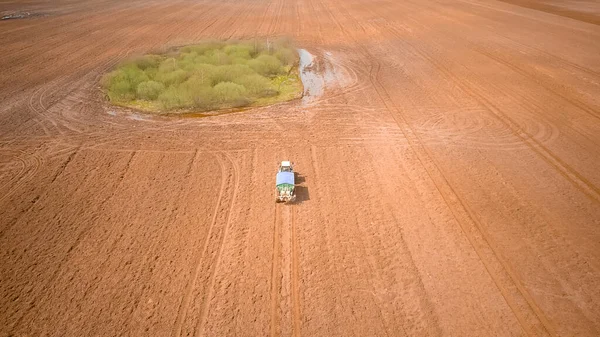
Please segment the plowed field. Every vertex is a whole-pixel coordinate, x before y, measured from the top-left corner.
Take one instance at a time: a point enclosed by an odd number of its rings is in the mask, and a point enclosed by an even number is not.
[[[31,1],[0,2],[0,12],[29,11],[40,15],[0,22],[0,336],[190,336],[509,336],[600,336],[600,63],[600,11],[594,1],[394,0],[311,0]],[[126,57],[203,40],[287,36],[316,57],[312,69],[320,73],[322,90],[313,90],[303,99],[242,112],[203,118],[152,117],[108,107],[97,86],[100,76]],[[299,177],[298,200],[293,204],[275,204],[274,185],[277,162],[292,159]]]

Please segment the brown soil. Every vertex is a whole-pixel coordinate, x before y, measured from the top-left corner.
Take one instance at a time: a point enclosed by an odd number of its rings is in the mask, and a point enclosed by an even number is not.
[[[137,336],[230,335],[341,336],[471,336],[514,335],[545,336],[599,336],[600,328],[600,28],[592,24],[501,2],[472,0],[393,1],[389,0],[129,1],[27,2],[28,7],[61,15],[1,22],[0,130],[0,335]],[[204,118],[153,118],[111,110],[98,93],[97,81],[105,71],[127,56],[210,38],[242,38],[288,35],[317,57],[327,85],[322,96],[249,111]],[[273,184],[277,161],[293,159],[302,181],[295,205],[275,204]]]
[[[509,3],[529,8],[567,17],[578,20],[598,25],[600,25],[600,3],[595,0],[570,0],[572,1],[557,0],[499,0]]]

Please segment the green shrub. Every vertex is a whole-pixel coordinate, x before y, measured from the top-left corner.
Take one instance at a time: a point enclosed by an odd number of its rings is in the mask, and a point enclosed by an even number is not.
[[[109,98],[114,101],[119,101],[121,102],[135,99],[137,86],[141,83],[149,80],[148,76],[143,71],[133,64],[128,64],[121,69],[113,71],[107,75],[103,81],[109,92]]]
[[[183,70],[187,72],[189,72],[193,70],[195,65],[196,64],[194,59],[190,60],[191,59],[183,59],[185,60],[180,60],[177,62],[178,70]]]
[[[248,99],[246,98],[247,90],[241,85],[230,82],[222,82],[213,87],[215,100],[219,103],[224,104],[230,104],[234,106],[242,106],[248,104]]]
[[[183,69],[178,69],[171,72],[162,72],[159,70],[155,77],[155,80],[162,83],[166,87],[179,84],[184,82],[191,75]]]
[[[259,97],[264,97],[269,95],[273,91],[271,87],[271,82],[266,78],[257,74],[250,74],[232,80],[235,83],[241,85],[247,90],[248,94]]]
[[[193,75],[183,83],[178,87],[180,87],[186,89],[195,90],[193,89],[204,87],[211,87],[211,82],[210,78],[203,78],[199,75],[195,74],[196,75]]]
[[[298,56],[296,52],[290,49],[286,48],[282,48],[278,50],[274,53],[275,57],[280,60],[281,63],[285,65],[292,65],[298,60]]]
[[[149,79],[150,80],[154,80],[158,72],[158,68],[148,68],[144,70],[144,72]]]
[[[229,65],[219,66],[215,68],[213,73],[211,76],[213,86],[219,83],[224,82],[230,82],[237,78],[247,75],[253,74],[254,72],[249,66],[240,64],[233,65]]]
[[[208,64],[196,64],[192,72],[192,76],[196,76],[200,78],[202,81],[206,81],[206,83],[212,83],[212,79],[217,71],[217,66],[212,65]]]
[[[166,59],[161,62],[158,68],[158,71],[162,73],[168,73],[173,72],[178,69],[178,60],[172,57]]]
[[[189,62],[194,62],[195,59],[199,56],[197,52],[193,51],[188,53],[183,53],[179,55],[178,59],[182,61]]]
[[[126,81],[114,81],[109,87],[109,96],[111,100],[116,101],[126,101],[130,100],[135,99],[135,94],[133,93],[133,89],[130,84]]]
[[[209,86],[199,87],[194,89],[192,93],[192,98],[194,107],[207,110],[215,108],[217,103],[215,97],[214,89]]]
[[[253,47],[249,45],[239,44],[235,44],[237,45],[232,45],[224,47],[223,50],[226,54],[233,58],[238,58],[246,60],[252,58]]]
[[[132,88],[137,88],[137,85],[142,82],[149,80],[148,76],[141,69],[136,66],[129,66],[122,69],[123,73]]]
[[[147,100],[156,100],[161,93],[165,90],[165,86],[161,83],[154,81],[146,81],[139,84],[137,88],[137,98]]]
[[[249,61],[248,64],[251,68],[259,74],[265,76],[273,76],[278,74],[282,72],[283,68],[281,62],[276,57],[269,55],[263,54],[254,59]]]
[[[176,87],[169,87],[163,92],[158,96],[158,100],[164,109],[168,110],[184,108],[193,104],[193,99],[189,94],[187,90],[181,90]]]
[[[229,55],[228,55],[224,52],[220,50],[211,50],[206,52],[203,56],[207,57],[206,58],[206,63],[216,65],[224,65],[231,64],[231,59]]]

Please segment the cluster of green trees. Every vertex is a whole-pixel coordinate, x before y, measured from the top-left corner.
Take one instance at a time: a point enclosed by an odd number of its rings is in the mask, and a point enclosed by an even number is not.
[[[101,83],[112,102],[123,105],[136,106],[143,102],[156,109],[167,111],[181,109],[209,110],[223,108],[246,106],[262,98],[277,96],[280,92],[281,84],[287,81],[299,81],[297,74],[294,70],[299,57],[288,41],[264,42],[251,41],[231,42],[217,42],[213,41],[191,46],[187,46],[163,55],[148,55],[125,62],[104,77]]]

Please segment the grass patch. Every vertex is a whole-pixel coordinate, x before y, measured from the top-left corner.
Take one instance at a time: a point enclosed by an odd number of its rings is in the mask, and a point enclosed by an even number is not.
[[[186,46],[158,55],[147,55],[121,63],[116,69],[103,77],[101,84],[112,104],[153,112],[180,112],[205,111],[252,106],[264,106],[301,97],[303,88],[298,71],[298,54],[288,40],[279,40],[274,42],[242,41],[227,42],[207,41],[196,45]]]

